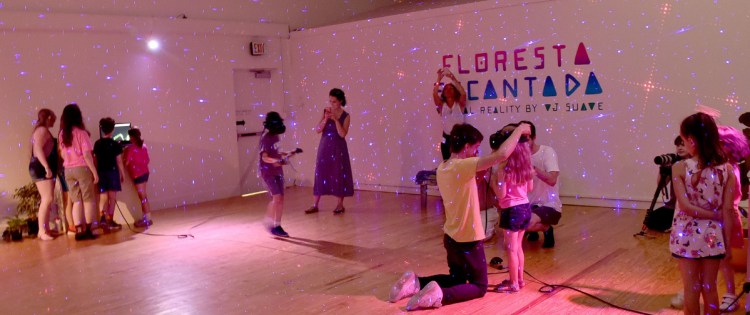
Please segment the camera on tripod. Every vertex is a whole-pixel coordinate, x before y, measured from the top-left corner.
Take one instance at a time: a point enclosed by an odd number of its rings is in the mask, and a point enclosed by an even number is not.
[[[683,159],[683,158],[678,155],[674,153],[667,153],[669,154],[664,154],[656,156],[654,159],[654,163],[661,166],[668,166],[673,164]]]

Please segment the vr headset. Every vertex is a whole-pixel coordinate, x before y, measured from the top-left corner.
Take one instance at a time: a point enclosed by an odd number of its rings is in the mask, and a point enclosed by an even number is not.
[[[268,130],[273,134],[282,134],[285,132],[286,128],[280,115],[277,112],[274,111],[267,113],[265,120],[263,123],[264,128]]]

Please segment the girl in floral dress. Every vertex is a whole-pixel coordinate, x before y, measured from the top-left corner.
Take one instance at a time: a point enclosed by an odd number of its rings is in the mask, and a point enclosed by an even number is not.
[[[684,119],[680,128],[680,134],[692,158],[673,164],[673,183],[677,200],[677,208],[670,236],[670,251],[678,262],[683,282],[685,299],[684,308],[685,314],[700,314],[699,297],[703,297],[705,314],[720,314],[720,305],[716,285],[717,275],[721,260],[730,255],[725,240],[729,240],[732,222],[734,190],[737,179],[724,151],[720,145],[718,129],[713,118],[707,114],[699,112]]]

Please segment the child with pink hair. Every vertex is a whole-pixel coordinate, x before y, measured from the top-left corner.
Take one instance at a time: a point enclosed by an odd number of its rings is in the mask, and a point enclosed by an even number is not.
[[[500,216],[500,226],[504,232],[504,242],[509,263],[509,280],[504,281],[497,287],[495,291],[512,293],[517,291],[524,286],[523,276],[524,272],[524,255],[522,245],[523,236],[530,223],[531,217],[531,210],[527,193],[533,189],[533,183],[534,171],[531,159],[531,149],[529,145],[527,136],[523,136],[506,162],[500,164],[492,171],[491,185],[498,199],[499,206],[502,210]],[[509,124],[490,137],[490,147],[496,151],[502,143],[506,141],[516,128],[518,124]]]

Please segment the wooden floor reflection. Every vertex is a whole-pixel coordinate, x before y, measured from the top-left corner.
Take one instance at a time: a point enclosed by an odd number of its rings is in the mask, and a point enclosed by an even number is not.
[[[262,227],[262,219],[269,197],[265,195],[228,199],[155,212],[151,233],[169,235],[189,234],[193,237],[153,236],[133,233],[126,228],[93,241],[77,242],[67,235],[47,242],[32,239],[0,245],[0,274],[4,289],[0,297],[0,312],[10,314],[346,314],[395,314],[404,312],[406,300],[393,304],[386,302],[390,286],[407,269],[423,275],[447,272],[441,227],[443,216],[439,198],[429,197],[427,210],[420,210],[419,195],[367,192],[358,192],[346,201],[346,214],[334,216],[335,199],[324,197],[319,214],[303,214],[312,201],[311,189],[295,187],[287,190],[283,226],[292,237],[284,239],[271,237]],[[574,286],[620,306],[655,314],[681,314],[669,307],[670,298],[681,286],[676,264],[668,252],[666,234],[650,239],[632,237],[639,228],[645,211],[566,206],[561,223],[555,229],[557,244],[555,249],[541,249],[541,242],[525,243],[526,271],[543,282]],[[489,293],[482,299],[446,306],[430,312],[436,314],[630,314],[625,311],[614,309],[572,290],[560,290],[549,293],[538,293],[541,284],[527,276],[527,287],[517,294]],[[486,245],[487,260],[495,256],[506,258],[500,243]],[[501,271],[490,269],[490,284],[496,284],[507,277]],[[740,288],[745,275],[738,273],[735,279]]]

